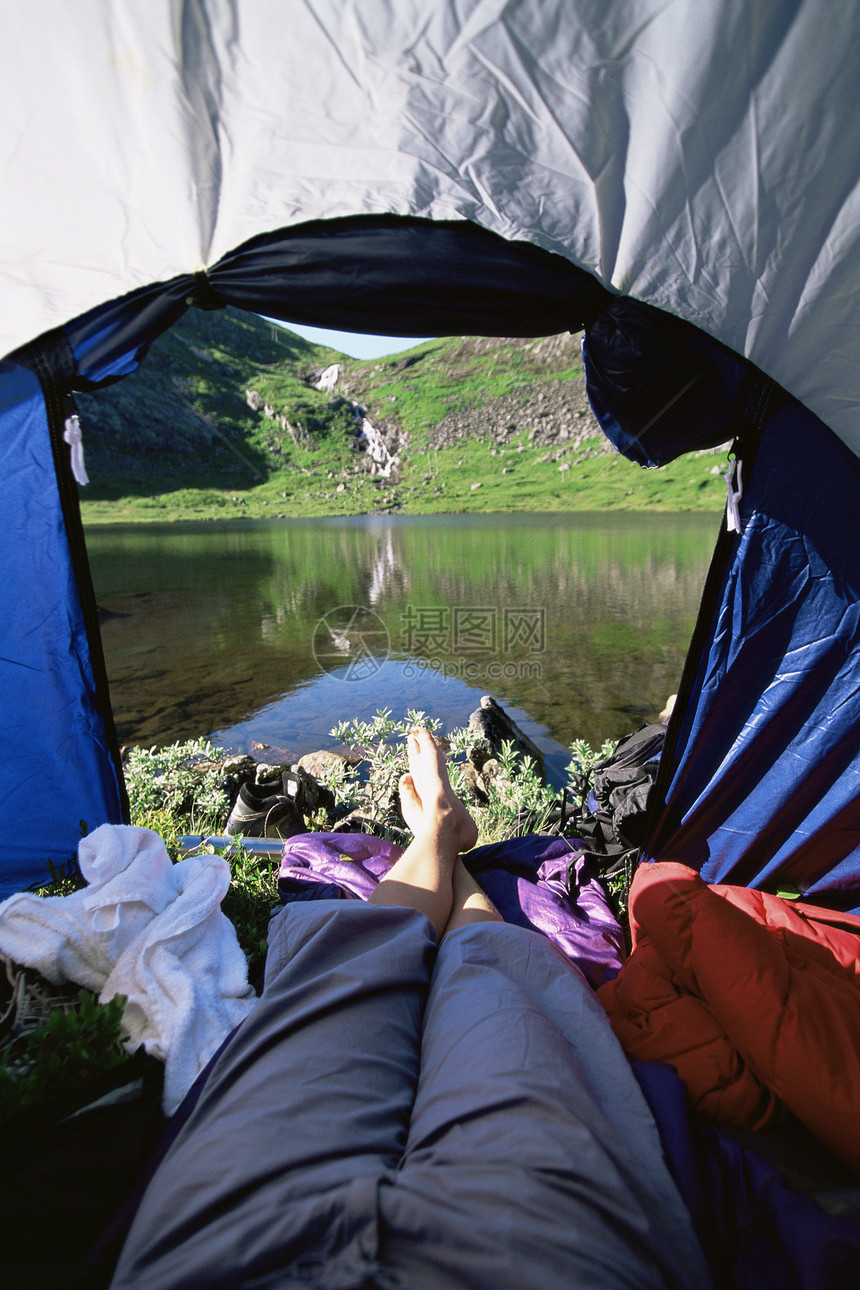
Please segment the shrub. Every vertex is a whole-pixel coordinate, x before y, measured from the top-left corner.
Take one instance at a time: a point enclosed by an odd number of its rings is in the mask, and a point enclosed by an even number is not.
[[[132,748],[124,768],[132,822],[174,837],[184,833],[205,835],[220,832],[229,804],[227,796],[221,787],[219,767],[223,754],[204,738],[174,744],[160,749]]]

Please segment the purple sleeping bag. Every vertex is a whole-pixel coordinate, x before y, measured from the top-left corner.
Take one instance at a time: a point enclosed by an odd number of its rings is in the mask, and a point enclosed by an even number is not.
[[[610,909],[601,883],[589,872],[587,859],[565,839],[531,835],[475,849],[463,857],[465,864],[508,923],[543,933],[580,969],[595,988],[619,972],[624,955],[622,930]],[[403,853],[403,848],[367,835],[314,833],[299,835],[285,842],[278,884],[282,901],[352,897],[367,899],[381,877]]]

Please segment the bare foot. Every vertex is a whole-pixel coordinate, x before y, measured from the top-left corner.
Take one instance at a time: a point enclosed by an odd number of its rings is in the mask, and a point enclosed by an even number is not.
[[[444,832],[459,854],[470,849],[477,843],[477,826],[465,807],[455,794],[450,784],[444,755],[426,729],[418,726],[407,738],[407,751],[410,771],[400,779],[401,809],[404,819],[415,837]]]

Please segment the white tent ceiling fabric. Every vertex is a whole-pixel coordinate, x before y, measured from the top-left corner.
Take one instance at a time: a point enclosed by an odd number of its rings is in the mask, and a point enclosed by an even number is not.
[[[778,0],[762,5],[743,0],[273,0],[0,0],[4,38],[0,55],[2,188],[0,198],[0,354],[130,289],[207,267],[251,237],[311,219],[383,213],[467,219],[511,239],[529,240],[592,272],[606,286],[682,316],[760,365],[860,452],[860,290],[860,3],[856,0]]]

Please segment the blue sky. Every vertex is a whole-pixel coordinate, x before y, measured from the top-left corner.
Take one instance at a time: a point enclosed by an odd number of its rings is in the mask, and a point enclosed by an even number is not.
[[[382,357],[387,355],[400,353],[431,337],[406,338],[402,337],[384,337],[330,330],[292,323],[282,323],[277,320],[269,319],[278,325],[287,327],[291,331],[312,342],[332,347],[349,356],[362,359]]]

